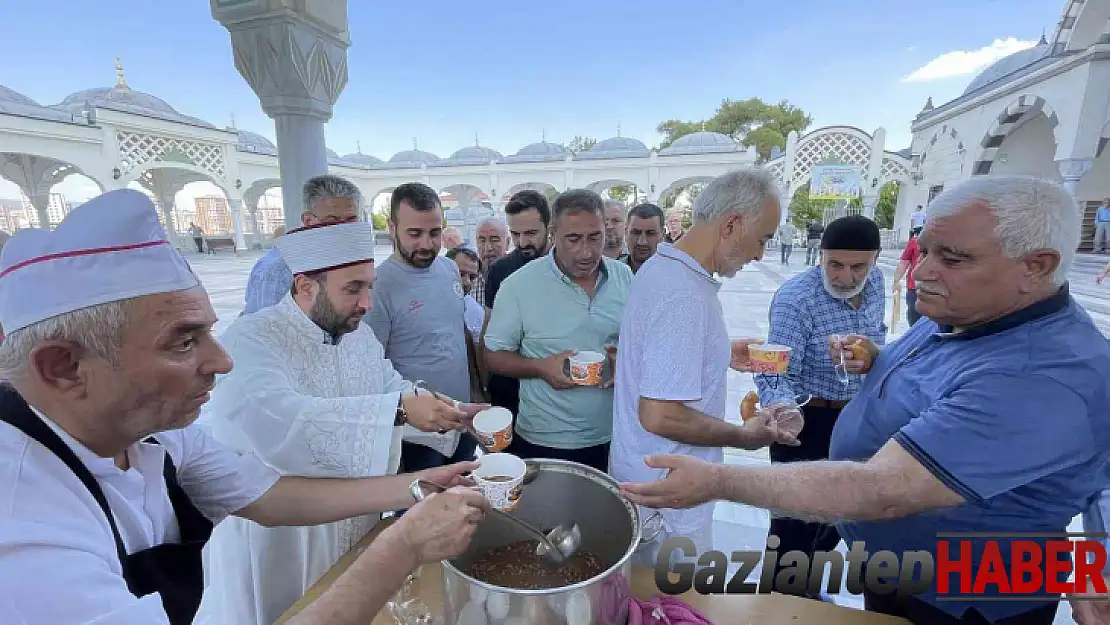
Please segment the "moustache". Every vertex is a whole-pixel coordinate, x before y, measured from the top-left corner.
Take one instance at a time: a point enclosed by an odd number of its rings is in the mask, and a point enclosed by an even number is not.
[[[943,290],[931,285],[918,282],[916,284],[916,289],[918,293],[924,293],[928,295],[932,295],[942,297],[947,297],[948,294]]]

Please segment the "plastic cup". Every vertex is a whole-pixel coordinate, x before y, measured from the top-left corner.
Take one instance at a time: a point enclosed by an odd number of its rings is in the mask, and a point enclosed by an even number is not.
[[[783,375],[787,372],[792,348],[788,346],[759,344],[750,344],[749,349],[751,369],[754,373],[761,374]]]
[[[525,462],[517,456],[505,453],[494,453],[481,456],[480,465],[471,475],[493,508],[508,512],[513,510],[517,507],[523,488],[523,479],[527,468]]]
[[[513,417],[511,411],[502,407],[492,407],[478,413],[473,420],[473,428],[483,446],[493,452],[499,452],[508,447],[512,440],[513,433],[512,422]]]
[[[570,358],[570,378],[577,384],[585,386],[595,386],[600,384],[602,380],[602,365],[606,356],[598,352],[588,351],[581,351]]]

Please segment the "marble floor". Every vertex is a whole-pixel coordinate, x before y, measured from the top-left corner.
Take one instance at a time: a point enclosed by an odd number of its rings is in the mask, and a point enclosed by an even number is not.
[[[760,263],[751,264],[735,277],[726,281],[720,292],[730,334],[744,336],[766,336],[768,328],[767,311],[773,294],[784,281],[804,269],[805,253],[794,252],[790,265],[779,264],[777,254]],[[261,253],[249,252],[236,256],[226,253],[215,255],[190,254],[188,258],[207,289],[220,320],[215,331],[220,334],[242,310],[244,290],[250,269]],[[718,503],[715,512],[715,540],[722,550],[763,550],[769,519],[767,511],[731,503]],[[1110,335],[1110,284],[1104,288],[1095,284],[1095,277],[1106,261],[1104,257],[1081,255],[1076,262],[1071,275],[1071,292],[1088,311],[1105,334]],[[739,407],[742,396],[755,386],[750,376],[729,371],[727,405]],[[770,462],[766,451],[728,450],[725,462],[731,464],[764,464]],[[879,263],[887,279],[888,309],[892,305],[889,284],[898,261],[897,253],[882,254]],[[861,597],[843,592],[833,597],[839,604],[862,608]],[[1063,606],[1058,614],[1055,625],[1073,625],[1069,607]],[[898,327],[892,329],[889,338],[894,339],[907,330],[904,313]],[[387,248],[379,248],[377,257],[385,258],[391,251]],[[1078,517],[1069,529],[1081,532]]]

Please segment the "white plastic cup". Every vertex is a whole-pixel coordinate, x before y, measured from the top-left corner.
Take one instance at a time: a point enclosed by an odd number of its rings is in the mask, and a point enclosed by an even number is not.
[[[512,440],[513,432],[512,423],[513,417],[511,411],[502,407],[492,407],[478,413],[473,420],[473,427],[482,445],[492,452],[499,452],[507,448]]]
[[[493,453],[482,456],[479,461],[480,465],[472,474],[475,481],[491,505],[496,509],[508,512],[513,510],[517,507],[523,487],[523,479],[527,468],[525,462],[517,456],[505,453]]]
[[[602,365],[606,356],[598,352],[590,351],[580,351],[570,358],[570,377],[575,384],[586,386],[598,386],[602,380]]]

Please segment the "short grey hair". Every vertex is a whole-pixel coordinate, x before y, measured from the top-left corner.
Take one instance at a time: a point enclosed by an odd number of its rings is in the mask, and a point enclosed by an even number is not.
[[[1066,282],[1081,237],[1081,216],[1075,199],[1061,185],[1044,179],[1027,176],[996,175],[971,178],[939,194],[928,206],[927,215],[929,219],[952,215],[970,206],[981,205],[991,211],[997,221],[994,234],[1007,257],[1016,259],[1038,250],[1054,250],[1060,254],[1060,263],[1053,277],[1054,285],[1061,286]]]
[[[32,350],[42,343],[50,341],[65,341],[75,343],[97,356],[113,364],[118,364],[117,356],[122,343],[124,331],[131,319],[129,308],[132,300],[124,300],[90,307],[56,316],[19,329],[4,337],[0,345],[0,380],[11,380],[21,378],[27,374]]]
[[[748,168],[727,173],[711,180],[697,196],[692,207],[692,222],[696,224],[710,221],[729,213],[739,213],[756,219],[761,215],[769,198],[779,201],[779,190],[776,178],[768,171],[762,168]]]
[[[625,209],[625,205],[621,202],[617,200],[613,199],[608,199],[603,203],[606,209],[613,207],[620,208],[623,214]]]
[[[343,178],[332,175],[321,175],[309,179],[303,186],[303,211],[308,212],[313,212],[317,200],[325,198],[345,198],[353,200],[356,206],[356,212],[361,214],[362,194],[355,184]]]
[[[487,216],[478,221],[476,225],[476,231],[481,229],[488,225],[493,225],[499,229],[504,235],[508,236],[508,227],[505,221],[495,216]]]

